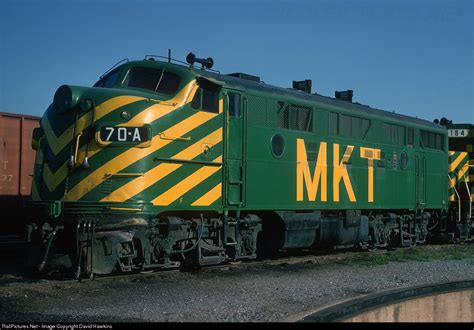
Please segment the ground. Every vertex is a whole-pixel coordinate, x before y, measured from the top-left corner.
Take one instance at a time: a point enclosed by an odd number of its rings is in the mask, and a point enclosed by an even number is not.
[[[93,281],[85,280],[81,282],[74,281],[26,280],[5,271],[0,278],[0,321],[5,322],[101,322],[224,321],[295,321],[325,306],[371,293],[416,285],[472,279],[474,271],[474,245],[429,246],[391,251],[359,252],[340,252],[327,255],[317,255],[305,254],[294,257],[284,256],[275,260],[242,263],[202,269],[196,272],[163,271],[145,274],[99,278]]]

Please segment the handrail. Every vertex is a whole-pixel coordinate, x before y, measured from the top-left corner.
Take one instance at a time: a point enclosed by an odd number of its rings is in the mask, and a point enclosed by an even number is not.
[[[78,134],[76,140],[75,150],[73,164],[76,165],[77,165],[77,158],[79,147],[79,143],[80,139],[83,134],[82,132]]]
[[[463,177],[466,188],[467,191],[469,196],[469,219],[471,219],[472,215],[472,201],[471,194],[468,183],[467,182],[466,174],[464,172]]]
[[[461,222],[461,203],[460,196],[455,186],[453,187],[456,194],[458,198],[458,221],[456,222]],[[448,172],[448,176],[451,181],[451,177]]]
[[[177,141],[190,141],[191,139],[191,137],[190,136],[186,137],[175,137],[165,136],[167,135],[163,132],[161,132],[157,134],[159,135],[161,139]]]

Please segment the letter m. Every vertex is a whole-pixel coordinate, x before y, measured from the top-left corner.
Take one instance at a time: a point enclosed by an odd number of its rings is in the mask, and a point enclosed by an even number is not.
[[[320,142],[319,150],[313,177],[312,178],[307,158],[307,154],[304,139],[297,139],[297,178],[296,182],[297,196],[297,201],[303,201],[304,192],[303,191],[305,186],[307,192],[309,201],[315,201],[317,193],[319,187],[321,187],[321,201],[327,202],[327,142]]]

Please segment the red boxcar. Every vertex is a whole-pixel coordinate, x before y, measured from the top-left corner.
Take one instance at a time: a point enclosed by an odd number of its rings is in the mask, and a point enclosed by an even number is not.
[[[24,210],[24,206],[29,197],[31,188],[35,157],[35,152],[31,147],[33,129],[39,126],[40,118],[28,115],[0,112],[0,233],[4,234],[13,232],[18,233],[22,232],[26,214]]]

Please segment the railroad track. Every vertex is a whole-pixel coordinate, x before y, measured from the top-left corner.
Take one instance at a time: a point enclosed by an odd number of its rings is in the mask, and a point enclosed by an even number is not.
[[[361,260],[367,256],[372,256],[375,258],[389,254],[394,251],[381,250],[368,250],[362,253],[360,251],[348,250],[327,251],[315,250],[308,250],[296,252],[281,252],[275,257],[270,259],[252,260],[246,260],[234,262],[228,262],[218,265],[204,266],[197,271],[201,272],[211,272],[225,270],[249,270],[264,267],[282,267],[294,265],[309,264],[321,265],[333,263],[350,263],[353,261]],[[48,285],[58,283],[74,283],[80,281],[85,282],[129,279],[131,281],[137,281],[144,276],[161,276],[166,274],[170,275],[180,273],[179,266],[171,268],[150,270],[127,273],[118,273],[106,275],[95,275],[92,279],[85,274],[79,280],[65,277],[61,278],[48,276],[38,279],[33,280],[25,277],[19,276],[9,281],[0,281],[0,287],[4,283],[8,283],[9,286],[14,285],[47,284]],[[429,250],[432,251],[438,251],[447,247],[455,247],[460,245],[421,245],[411,248],[417,251]],[[405,248],[394,249],[396,250],[405,251]]]

